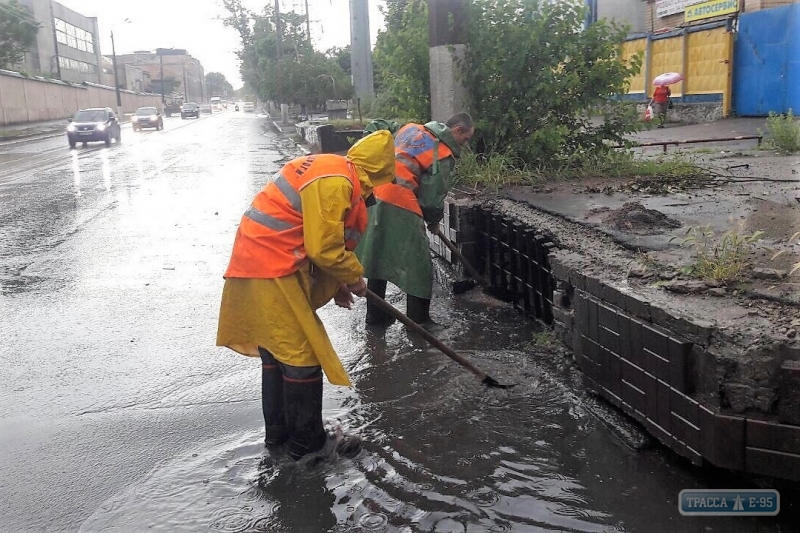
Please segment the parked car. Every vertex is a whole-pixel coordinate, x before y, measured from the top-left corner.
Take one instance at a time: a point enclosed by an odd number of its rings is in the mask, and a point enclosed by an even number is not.
[[[197,103],[193,102],[186,102],[181,108],[181,118],[185,119],[189,117],[200,118],[200,107]]]
[[[154,128],[157,130],[163,129],[163,119],[160,112],[154,107],[139,107],[132,117],[132,125],[133,131],[138,131],[144,128]]]
[[[119,121],[111,108],[90,108],[77,111],[69,121],[66,131],[69,147],[74,148],[77,142],[81,142],[84,146],[89,142],[102,141],[109,147],[112,139],[116,139],[117,143],[121,143],[121,129]]]
[[[243,111],[246,112],[255,112],[255,107],[254,103],[250,102],[245,102],[243,105]]]
[[[212,105],[208,104],[202,104],[200,107],[200,112],[204,114],[209,114],[213,113]]]

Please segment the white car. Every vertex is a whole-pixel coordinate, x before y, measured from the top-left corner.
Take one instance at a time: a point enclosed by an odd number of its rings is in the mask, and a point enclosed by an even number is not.
[[[254,112],[255,110],[255,104],[251,102],[245,102],[243,105],[243,111],[246,112]]]

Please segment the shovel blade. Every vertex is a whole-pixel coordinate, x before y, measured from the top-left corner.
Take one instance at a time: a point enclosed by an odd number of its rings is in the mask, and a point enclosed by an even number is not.
[[[490,376],[487,375],[481,382],[488,387],[492,388],[507,389],[514,387],[517,384],[502,384],[500,383]]]

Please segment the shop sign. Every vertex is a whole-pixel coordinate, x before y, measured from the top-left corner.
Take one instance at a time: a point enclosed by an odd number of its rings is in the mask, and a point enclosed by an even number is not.
[[[736,13],[739,11],[739,0],[712,0],[706,2],[686,7],[685,14],[685,22],[691,22],[705,19],[720,16]]]

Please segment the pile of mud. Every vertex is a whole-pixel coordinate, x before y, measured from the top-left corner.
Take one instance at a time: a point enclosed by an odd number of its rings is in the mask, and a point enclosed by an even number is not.
[[[617,209],[604,208],[595,212],[607,212],[602,219],[602,223],[613,229],[622,230],[633,232],[651,231],[661,229],[679,228],[683,225],[679,222],[656,210],[646,208],[639,202],[627,202]]]

